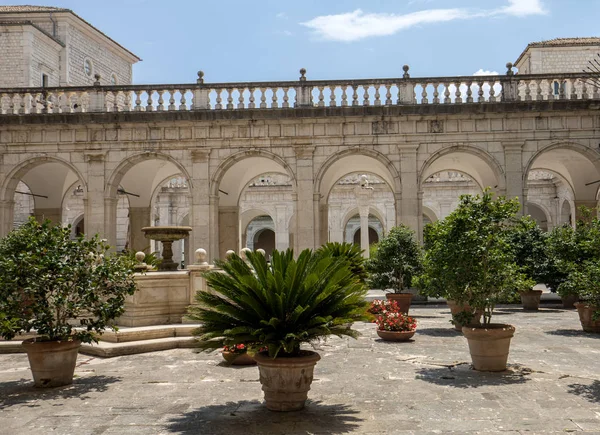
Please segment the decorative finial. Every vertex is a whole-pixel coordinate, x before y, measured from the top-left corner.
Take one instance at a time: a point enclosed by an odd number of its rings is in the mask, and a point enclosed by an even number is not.
[[[95,86],[99,86],[102,84],[100,83],[101,75],[97,73],[94,76],[95,80],[97,80],[93,83],[94,85]]]
[[[509,61],[506,65],[507,69],[506,75],[511,76],[515,75],[514,74],[514,71],[512,70],[513,64],[510,62]]]
[[[231,250],[227,250],[226,252],[226,256],[227,258],[235,254],[235,251]]]
[[[405,79],[406,79],[410,78],[410,74],[408,72],[410,68],[409,69],[409,65],[404,65],[402,68],[404,72],[403,77]]]
[[[147,265],[144,261],[146,255],[143,251],[139,251],[135,253],[135,258],[137,262],[138,263],[134,265],[134,270],[139,272],[144,271],[144,273],[148,269]]]
[[[146,255],[144,252],[140,251],[138,251],[137,253],[136,251],[135,258],[137,262],[138,260],[138,263],[142,263],[144,260]]]
[[[307,70],[305,68],[301,68],[299,71],[301,75],[302,76],[298,79],[301,81],[306,81],[306,75],[305,77]]]
[[[197,83],[199,84],[203,84],[204,82],[204,72],[201,70],[199,70],[197,74],[198,76]]]
[[[196,264],[202,265],[206,265],[207,264],[206,260],[207,256],[207,254],[206,250],[200,248],[195,251],[195,256]]]
[[[253,252],[248,248],[243,248],[240,252],[240,257],[243,259],[241,260],[247,261],[247,254]]]
[[[266,251],[264,249],[260,248],[255,251],[263,256],[266,256]]]

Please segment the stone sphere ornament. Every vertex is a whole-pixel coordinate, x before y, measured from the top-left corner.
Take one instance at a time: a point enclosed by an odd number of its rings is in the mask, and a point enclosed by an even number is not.
[[[200,248],[195,251],[195,254],[196,264],[202,265],[206,265],[207,263],[206,259],[207,257],[207,253],[205,249]]]

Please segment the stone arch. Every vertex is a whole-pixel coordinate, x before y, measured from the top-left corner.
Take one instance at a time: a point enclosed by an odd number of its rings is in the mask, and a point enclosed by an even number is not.
[[[381,216],[385,215],[375,206],[369,206],[369,215],[375,216],[380,222],[382,226],[383,230],[383,235],[387,234],[390,230],[390,228],[386,228],[386,220]],[[359,210],[357,206],[347,211],[343,218],[342,223],[342,228],[345,230],[349,220],[353,218],[354,216],[359,215]]]
[[[64,166],[75,174],[76,178],[80,181],[84,191],[85,196],[87,193],[87,184],[86,179],[76,166],[65,160],[54,156],[40,155],[24,160],[14,167],[6,176],[2,184],[0,195],[0,200],[7,201],[12,201],[15,189],[19,181],[29,172],[36,167],[49,163],[56,163]],[[65,191],[61,192],[60,203],[61,201]],[[67,184],[72,185],[74,181]]]
[[[423,205],[422,208],[422,213],[426,216],[428,217],[431,222],[435,222],[439,220],[438,216],[435,211],[431,208],[425,205]]]
[[[505,177],[505,171],[497,159],[486,151],[474,146],[466,145],[453,145],[441,149],[430,155],[420,168],[418,175],[419,190],[422,190],[424,181],[430,176],[438,172],[445,171],[453,171],[460,172],[469,176],[482,188],[490,187],[497,191],[504,191],[506,182]],[[461,157],[463,161],[458,162]]]
[[[542,228],[546,230],[552,228],[553,224],[552,220],[552,216],[550,212],[544,205],[537,202],[528,200],[527,202],[528,212],[531,217],[538,222],[538,225]],[[539,220],[539,216],[535,213],[536,209],[542,212],[544,219],[545,217],[545,222]]]
[[[553,172],[561,176],[572,188],[576,200],[595,202],[599,186],[597,184],[587,185],[589,183],[600,179],[600,153],[576,142],[569,141],[565,142],[555,142],[539,150],[530,157],[525,166],[523,174],[525,184],[529,173],[532,169],[540,169]]]
[[[243,177],[238,177],[238,181],[237,186],[240,194],[247,183],[259,175],[270,172],[279,173],[283,173],[289,176],[294,192],[296,189],[296,175],[291,167],[284,158],[272,152],[256,149],[258,150],[240,151],[230,156],[220,163],[211,178],[211,196],[219,196],[220,191],[222,194],[222,183],[227,182],[226,177],[230,170],[239,164],[241,169],[247,170]],[[242,162],[250,159],[259,159],[265,165],[261,167],[244,168]],[[235,200],[236,206],[239,202],[239,195]]]
[[[314,193],[321,195],[321,199],[326,201],[331,190],[338,180],[345,175],[350,173],[363,171],[372,173],[382,178],[388,185],[394,194],[400,194],[402,190],[401,177],[392,162],[383,154],[373,150],[357,148],[350,148],[336,153],[329,157],[321,166],[316,174],[315,181]],[[375,171],[367,166],[373,163]],[[365,164],[364,157],[369,158],[368,163]]]
[[[121,161],[117,167],[111,173],[106,184],[105,191],[108,197],[112,198],[116,197],[119,186],[124,176],[136,165],[147,161],[158,160],[166,161],[174,165],[187,180],[190,192],[193,188],[192,179],[186,168],[170,155],[156,152],[143,152],[132,155]],[[150,192],[154,192],[154,191],[159,182],[155,182],[150,188]],[[164,174],[160,180],[168,179],[171,176]]]

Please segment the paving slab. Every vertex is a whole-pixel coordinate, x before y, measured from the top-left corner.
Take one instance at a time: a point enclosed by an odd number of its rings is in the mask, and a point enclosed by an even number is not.
[[[411,314],[418,319],[419,327],[413,341],[406,343],[390,343],[377,339],[374,324],[358,323],[353,326],[363,334],[358,340],[336,337],[315,345],[322,358],[315,368],[315,376],[306,409],[292,413],[273,413],[264,408],[257,367],[228,367],[218,353],[197,353],[190,349],[176,349],[110,358],[79,355],[74,385],[50,390],[34,389],[26,354],[0,354],[0,433],[13,434],[260,434],[462,434],[499,433],[507,435],[558,433],[600,433],[600,335],[583,333],[575,310],[563,310],[557,305],[547,305],[535,313],[525,312],[516,306],[499,306],[495,320],[515,325],[517,329],[512,342],[508,371],[500,373],[483,373],[472,370],[466,340],[451,328],[449,310],[445,305],[411,307]]]

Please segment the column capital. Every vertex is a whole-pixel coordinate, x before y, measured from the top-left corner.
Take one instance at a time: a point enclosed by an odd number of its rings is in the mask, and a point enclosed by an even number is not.
[[[96,151],[88,151],[84,152],[84,156],[85,160],[87,163],[96,162],[102,162],[105,160],[107,152],[105,151],[98,150]]]
[[[316,148],[314,145],[310,144],[294,144],[293,146],[296,156],[297,159],[311,159]]]
[[[212,149],[208,148],[202,148],[200,149],[195,149],[191,150],[191,155],[193,164],[194,163],[204,163],[208,161],[209,160]]]

